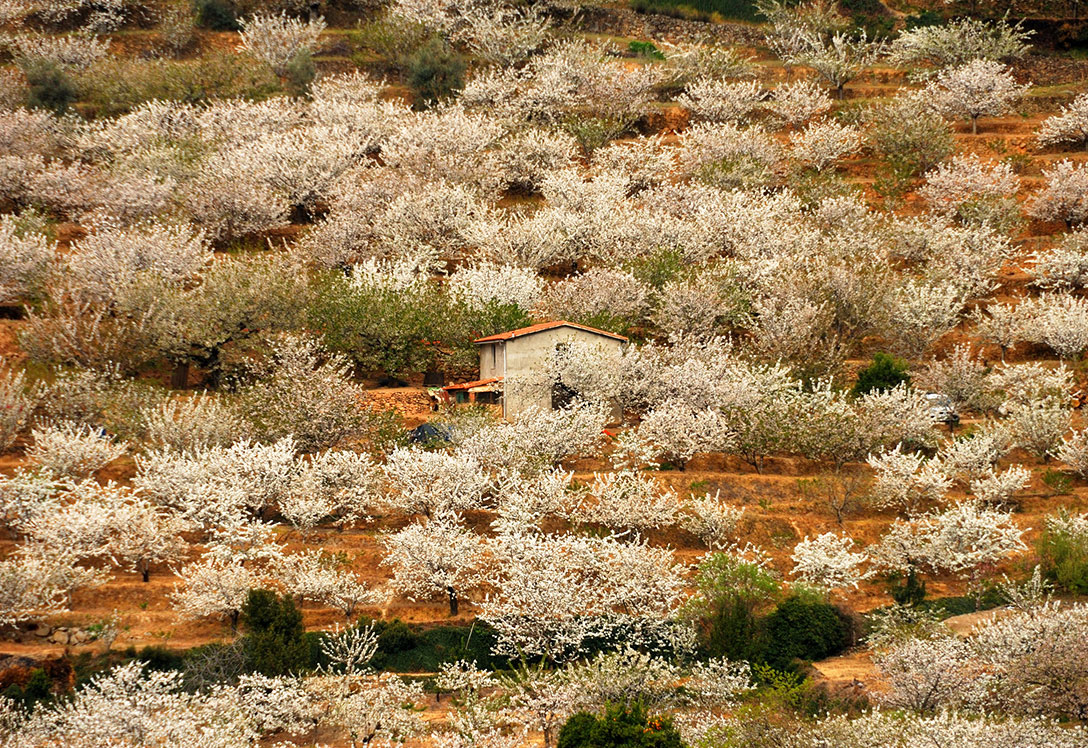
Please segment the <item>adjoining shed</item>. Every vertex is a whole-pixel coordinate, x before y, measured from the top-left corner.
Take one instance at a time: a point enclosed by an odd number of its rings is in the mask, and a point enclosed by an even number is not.
[[[530,379],[545,374],[555,351],[574,342],[584,342],[618,353],[628,341],[625,336],[566,321],[552,321],[481,338],[475,341],[480,353],[480,377],[471,390],[485,383],[488,390],[499,392],[504,418],[509,418],[533,406],[545,409],[562,407],[578,394],[560,386],[552,375],[552,386],[539,388],[520,388],[506,393],[502,385],[512,378]],[[444,388],[455,396],[455,386]],[[622,415],[617,406],[613,415],[618,418]]]

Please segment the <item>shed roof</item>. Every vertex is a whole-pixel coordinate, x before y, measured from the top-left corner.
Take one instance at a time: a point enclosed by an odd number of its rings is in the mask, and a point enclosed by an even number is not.
[[[537,333],[562,327],[568,327],[626,342],[628,338],[618,334],[566,321],[551,321],[537,324],[481,338],[473,342],[477,344],[497,342]]]
[[[480,387],[502,381],[503,377],[494,377],[490,378],[463,383],[447,385],[441,389],[447,391],[468,390],[473,388]]]

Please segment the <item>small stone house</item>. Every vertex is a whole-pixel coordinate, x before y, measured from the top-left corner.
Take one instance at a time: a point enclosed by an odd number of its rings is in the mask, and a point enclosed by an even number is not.
[[[578,341],[613,349],[618,353],[628,341],[625,336],[565,321],[552,321],[481,338],[475,341],[480,353],[480,375],[478,381],[469,384],[495,391],[502,406],[504,418],[509,418],[532,406],[548,409],[562,407],[577,393],[566,392],[561,388],[542,389],[535,394],[527,393],[515,395],[502,392],[502,383],[509,377],[522,376],[529,377],[540,372],[548,363],[557,348]],[[617,407],[614,416],[618,419],[622,414]]]

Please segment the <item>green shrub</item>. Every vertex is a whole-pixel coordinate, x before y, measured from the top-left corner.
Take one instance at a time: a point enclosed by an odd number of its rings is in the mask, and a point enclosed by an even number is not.
[[[695,581],[696,593],[687,604],[686,614],[697,621],[703,636],[703,649],[712,656],[723,656],[736,660],[750,660],[755,658],[762,649],[757,613],[777,598],[780,589],[778,580],[771,572],[759,565],[742,561],[728,554],[714,552],[700,563]]]
[[[185,652],[169,649],[159,644],[142,648],[133,658],[143,663],[151,670],[162,671],[178,670],[183,667]]]
[[[585,154],[590,157],[594,151],[620,136],[630,128],[629,120],[604,115],[596,116],[581,114],[572,114],[565,117],[561,126],[577,141]]]
[[[814,661],[838,654],[848,646],[850,629],[848,623],[834,606],[821,602],[806,601],[796,597],[790,597],[782,602],[763,622],[766,639],[763,660],[777,669],[789,669],[797,660]]]
[[[425,26],[394,16],[388,15],[362,25],[358,30],[350,32],[348,36],[351,43],[370,52],[381,61],[383,68],[396,69],[402,67],[409,56],[428,40],[429,32]],[[357,54],[352,57],[360,66],[372,61],[365,54]]]
[[[665,60],[665,55],[658,49],[654,43],[647,41],[642,41],[634,40],[628,43],[628,50],[636,56],[648,59],[661,60]]]
[[[1071,476],[1063,472],[1052,469],[1048,469],[1043,473],[1042,478],[1043,483],[1048,487],[1053,495],[1066,495],[1071,493],[1073,484],[1073,480]]]
[[[451,98],[463,87],[464,75],[467,65],[466,58],[448,45],[443,39],[435,37],[429,40],[407,57],[404,67],[407,73],[407,81],[413,92],[414,102],[417,107],[426,107]]]
[[[922,603],[926,595],[926,583],[913,568],[904,575],[896,571],[887,575],[887,585],[888,593],[897,604],[902,605],[916,606]]]
[[[617,705],[607,707],[604,715],[598,716],[584,711],[571,716],[563,726],[558,737],[557,748],[681,748],[682,744],[679,733],[674,727],[671,717],[663,716],[648,717],[642,707],[636,706],[629,710]]]
[[[955,144],[952,130],[946,121],[923,102],[912,98],[899,98],[868,110],[866,117],[869,124],[870,142],[875,150],[886,159],[890,171],[901,181],[923,174],[954,151]]]
[[[310,87],[316,77],[316,68],[311,51],[303,49],[299,51],[287,64],[285,74],[289,90],[294,96],[304,96],[309,94]]]
[[[427,293],[413,294],[381,288],[356,288],[341,272],[331,272],[317,284],[315,299],[310,311],[313,328],[323,330],[325,344],[332,350],[350,355],[360,367],[367,370],[379,370],[394,375],[425,370],[430,355],[423,341],[429,340],[434,324],[437,301]]]
[[[752,610],[740,598],[722,603],[714,612],[709,619],[709,631],[706,636],[705,650],[711,657],[724,657],[733,661],[750,661],[758,657],[762,646],[758,621]]]
[[[378,645],[380,651],[387,654],[403,652],[415,648],[418,644],[416,636],[403,621],[396,619],[390,622],[374,621],[375,631],[378,635]],[[364,621],[360,621],[361,626]]]
[[[1075,524],[1064,520],[1068,518],[1068,512],[1064,508],[1055,521],[1048,521],[1036,544],[1043,572],[1050,581],[1063,590],[1076,594],[1088,594],[1088,532],[1079,531]]]
[[[941,25],[946,21],[940,14],[930,9],[926,9],[918,13],[906,16],[905,21],[905,30],[912,30],[920,27]]]
[[[78,97],[78,92],[75,84],[64,69],[57,63],[45,60],[24,64],[23,69],[28,85],[28,96],[27,103],[29,107],[47,109],[57,114],[63,114]]]
[[[435,672],[445,663],[459,660],[474,661],[481,667],[494,670],[508,667],[509,663],[505,658],[492,656],[491,651],[497,638],[493,629],[485,624],[477,622],[470,626],[436,626],[428,627],[408,625],[399,620],[383,621],[361,617],[358,626],[373,625],[378,638],[377,652],[371,664],[377,669],[395,672]]]
[[[280,596],[269,590],[251,589],[241,610],[241,620],[246,632],[243,642],[243,649],[247,670],[273,676],[300,672],[308,668],[310,659],[310,645],[305,639],[301,613],[289,595]]]
[[[752,22],[764,21],[756,8],[756,3],[751,0],[632,0],[630,8],[640,13],[653,13],[695,20],[729,19]]]
[[[872,392],[890,390],[901,384],[910,384],[910,377],[907,371],[907,362],[903,360],[888,354],[877,352],[874,356],[871,364],[858,372],[857,381],[852,389],[852,395],[859,396]]]
[[[198,25],[203,28],[215,31],[237,31],[241,29],[234,4],[228,0],[195,0],[194,5]]]
[[[40,702],[51,700],[53,695],[53,683],[43,668],[35,668],[24,685],[12,684],[4,690],[2,696],[18,704],[26,709],[30,709]]]

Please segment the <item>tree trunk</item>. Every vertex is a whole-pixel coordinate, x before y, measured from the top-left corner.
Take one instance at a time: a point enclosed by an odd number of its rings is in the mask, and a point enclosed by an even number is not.
[[[459,603],[456,592],[452,587],[448,587],[447,589],[450,613],[450,617],[455,617],[458,615]]]
[[[149,577],[150,569],[148,565],[144,565],[141,570],[142,580],[145,584],[149,582]]]
[[[972,135],[977,135],[977,117],[972,117],[971,121],[972,127]]]
[[[187,389],[190,369],[190,362],[182,362],[176,364],[171,375],[171,389]]]

